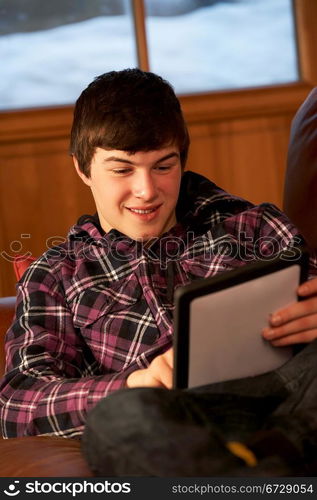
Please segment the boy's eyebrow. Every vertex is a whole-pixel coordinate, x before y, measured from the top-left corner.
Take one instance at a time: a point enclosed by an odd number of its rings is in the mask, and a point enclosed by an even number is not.
[[[108,162],[115,161],[121,163],[126,163],[132,165],[136,165],[136,162],[123,158],[122,158],[115,156],[111,156],[104,159],[103,162]],[[155,163],[156,164],[174,157],[179,158],[179,154],[175,152],[172,152],[158,159]]]

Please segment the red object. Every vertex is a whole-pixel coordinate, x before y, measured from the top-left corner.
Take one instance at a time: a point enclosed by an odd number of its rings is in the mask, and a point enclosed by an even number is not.
[[[14,258],[13,265],[14,269],[17,280],[18,281],[19,281],[30,264],[36,260],[36,258],[32,256],[18,255]]]

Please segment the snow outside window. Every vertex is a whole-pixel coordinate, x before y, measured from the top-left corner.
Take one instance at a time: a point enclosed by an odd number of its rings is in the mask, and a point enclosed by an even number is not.
[[[177,93],[188,93],[268,85],[291,82],[299,79],[298,70],[296,44],[292,4],[291,0],[183,0],[171,2],[167,0],[145,0],[147,14],[147,30],[149,53],[149,63],[153,71],[158,73],[172,83]],[[180,8],[194,3],[201,4],[200,8],[185,12]],[[173,3],[178,5],[179,15],[172,15],[170,7]]]

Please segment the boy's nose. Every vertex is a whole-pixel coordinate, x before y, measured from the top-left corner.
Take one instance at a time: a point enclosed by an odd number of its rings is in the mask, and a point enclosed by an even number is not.
[[[135,197],[143,200],[148,201],[156,197],[156,186],[154,180],[150,177],[152,176],[145,176],[147,177],[139,178],[134,187],[134,195]]]

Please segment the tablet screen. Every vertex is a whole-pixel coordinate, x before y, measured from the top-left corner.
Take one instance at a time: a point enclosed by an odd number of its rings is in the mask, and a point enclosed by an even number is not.
[[[257,375],[277,368],[292,357],[292,348],[288,347],[279,348],[272,347],[270,343],[262,338],[261,331],[268,323],[269,314],[275,310],[297,300],[296,289],[299,283],[300,269],[298,265],[290,267],[226,289],[193,300],[190,305],[190,331],[189,358],[188,387],[193,387],[233,379]]]
[[[289,261],[279,257],[274,259],[244,266],[238,269],[225,272],[217,276],[196,281],[178,289],[175,294],[174,339],[174,387],[179,388],[194,387],[262,374],[275,369],[287,362],[293,355],[293,347],[275,347],[261,336],[261,330],[268,325],[269,314],[298,300],[296,292],[299,283],[307,279],[308,253],[299,252],[299,257]]]

